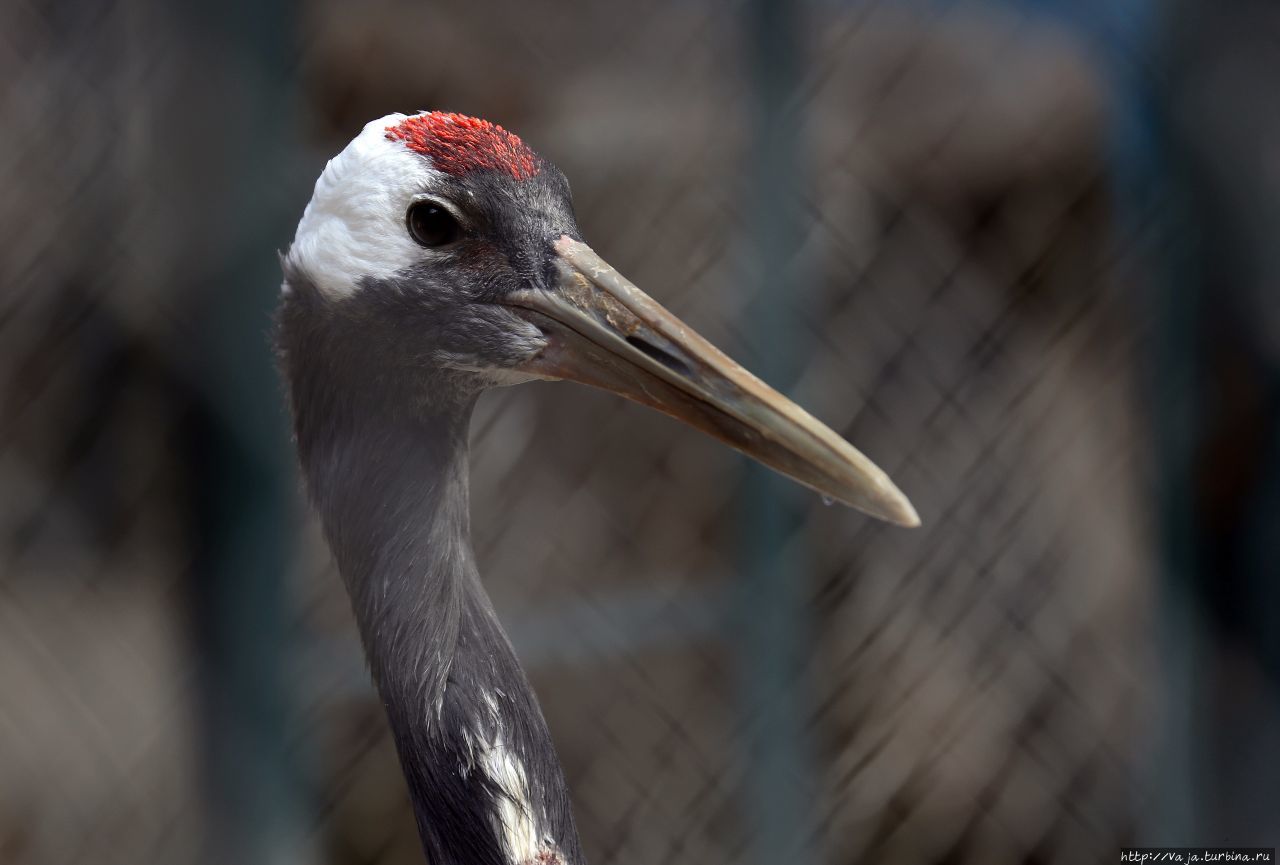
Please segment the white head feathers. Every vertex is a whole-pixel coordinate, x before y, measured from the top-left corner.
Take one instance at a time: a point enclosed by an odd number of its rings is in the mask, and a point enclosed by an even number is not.
[[[388,139],[386,130],[405,120],[405,115],[396,113],[371,121],[347,147],[329,162],[318,180],[285,260],[309,276],[320,291],[333,300],[353,294],[361,277],[387,278],[411,264],[422,252],[405,230],[405,214],[414,197],[430,186],[436,173],[427,158],[408,149],[402,142]]]

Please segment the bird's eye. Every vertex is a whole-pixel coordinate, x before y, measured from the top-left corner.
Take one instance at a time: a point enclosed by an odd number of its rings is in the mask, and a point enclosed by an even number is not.
[[[420,246],[434,248],[445,246],[455,241],[461,233],[461,229],[455,217],[441,205],[430,201],[420,201],[410,206],[406,215],[406,222],[410,235]]]

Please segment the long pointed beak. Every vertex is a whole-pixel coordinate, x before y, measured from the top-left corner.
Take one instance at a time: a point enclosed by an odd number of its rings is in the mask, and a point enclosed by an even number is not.
[[[523,290],[504,301],[548,336],[548,346],[520,369],[545,378],[573,380],[608,390],[677,418],[721,440],[745,454],[826,496],[898,525],[913,527],[921,522],[911,504],[880,468],[813,416],[748,372],[614,270],[586,245],[563,235],[555,244],[560,280],[553,290]]]

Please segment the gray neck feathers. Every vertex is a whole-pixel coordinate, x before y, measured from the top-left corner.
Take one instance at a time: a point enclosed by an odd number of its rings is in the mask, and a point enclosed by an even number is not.
[[[321,513],[327,538],[347,586],[376,683],[386,699],[420,708],[422,724],[438,718],[446,678],[457,650],[459,625],[465,604],[482,600],[469,535],[469,504],[466,441],[469,407],[466,414],[425,419],[371,418],[356,429],[318,444],[305,467],[314,500]]]
[[[539,707],[479,581],[469,537],[468,430],[475,394],[448,379],[407,381],[370,361],[368,339],[344,349],[336,334],[315,317],[287,304],[281,312],[278,336],[293,405],[297,445],[308,488],[349,593],[375,683],[386,707],[428,857],[434,865],[578,865],[583,862],[563,776]],[[484,747],[500,742],[503,755],[521,767],[523,791],[485,769]],[[512,838],[536,828],[536,848],[550,851],[538,860]]]

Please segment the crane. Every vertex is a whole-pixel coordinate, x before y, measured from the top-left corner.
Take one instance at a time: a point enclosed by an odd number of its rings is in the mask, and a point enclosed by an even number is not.
[[[573,380],[620,394],[685,422],[828,497],[900,526],[919,525],[915,510],[882,470],[815,418],[743,369],[609,266],[580,237],[565,176],[515,135],[488,121],[454,113],[426,112],[375,119],[324,168],[286,254],[276,336],[301,469],[350,599],[374,683],[383,701],[427,857],[440,865],[579,865],[584,861],[562,770],[538,703],[481,583],[469,537],[468,434],[472,409],[481,391],[534,379]]]

